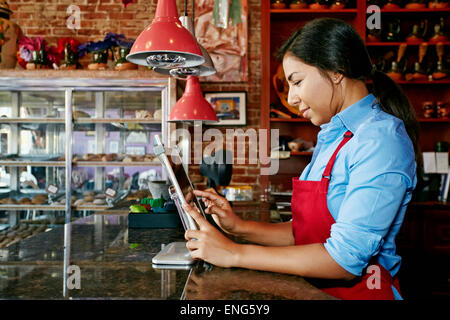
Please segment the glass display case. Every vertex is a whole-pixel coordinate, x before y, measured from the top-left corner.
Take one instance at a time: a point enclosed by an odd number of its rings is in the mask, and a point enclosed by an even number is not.
[[[153,136],[161,133],[164,143],[170,146],[169,133],[175,127],[167,122],[170,106],[176,102],[176,85],[174,79],[88,79],[54,78],[0,78],[0,230],[24,223],[39,225],[63,223],[78,216],[85,215],[114,206],[114,202],[140,190],[148,190],[147,181],[166,179],[158,160],[153,154]]]

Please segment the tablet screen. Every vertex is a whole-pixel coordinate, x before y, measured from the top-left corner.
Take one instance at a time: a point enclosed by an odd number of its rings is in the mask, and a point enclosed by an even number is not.
[[[197,198],[193,193],[194,187],[187,174],[181,161],[181,158],[177,155],[172,154],[172,155],[168,157],[173,171],[183,194],[186,202],[194,208],[197,208],[200,213],[206,218],[202,208]]]

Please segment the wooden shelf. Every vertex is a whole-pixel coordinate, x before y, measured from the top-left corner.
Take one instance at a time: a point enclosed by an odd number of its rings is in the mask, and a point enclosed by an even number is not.
[[[413,85],[441,85],[450,84],[450,78],[442,80],[436,80],[430,81],[426,80],[416,81],[405,81],[407,80],[394,81],[398,84]],[[366,81],[367,84],[371,84],[373,82],[371,81]]]
[[[97,161],[76,161],[78,162],[73,162],[73,166],[82,167],[144,167],[161,166],[161,163],[159,161],[145,162],[144,161],[138,162],[133,162],[113,161],[109,162]],[[65,161],[14,161],[12,160],[8,161],[2,160],[0,162],[0,166],[19,167],[27,166],[44,167],[65,167]]]
[[[25,161],[21,160],[17,161],[11,160],[7,161],[5,160],[1,160],[0,162],[0,166],[21,167],[25,166],[46,167],[64,167],[66,162],[62,161]]]
[[[366,46],[370,47],[383,46],[400,46],[401,44],[405,44],[408,46],[419,46],[420,44],[421,43],[416,43],[398,42],[366,42]],[[426,43],[430,46],[434,46],[438,43],[432,43],[425,41],[422,43]],[[446,41],[441,43],[446,46],[450,45],[450,41]]]
[[[312,122],[308,119],[304,118],[294,118],[290,119],[278,118],[270,118],[270,121],[273,122],[304,122],[309,123]]]
[[[421,123],[450,123],[450,118],[441,118],[443,119],[437,118],[420,118],[417,120]]]
[[[0,206],[0,210],[31,210],[52,211],[61,211],[65,210],[65,206],[63,205],[38,205],[34,204],[30,205],[10,204],[3,204],[1,205]]]
[[[319,13],[328,13],[334,14],[332,13],[340,14],[344,13],[355,14],[357,13],[357,9],[353,8],[348,8],[350,9],[271,9],[270,12],[272,14],[280,14],[301,13],[306,13],[310,14]]]
[[[120,118],[100,118],[78,118],[73,120],[76,123],[84,124],[93,123],[114,123],[112,122],[119,123],[136,123],[157,124],[161,124],[161,120],[147,119],[142,119]]]
[[[14,118],[0,117],[0,123],[49,123],[47,124],[59,123],[64,124],[65,120],[61,118]]]
[[[52,211],[65,211],[65,205],[34,205],[36,204],[30,205],[8,204],[4,205],[0,205],[0,210],[29,210]],[[79,206],[72,206],[73,210],[82,211],[82,210],[97,211],[102,211],[112,207],[105,205],[81,205]]]
[[[75,78],[104,79],[128,79],[132,78],[137,79],[159,79],[163,80],[169,78],[150,70],[141,69],[135,70],[126,70],[122,71],[110,70],[86,70],[82,69],[78,70],[61,70],[47,69],[35,70],[13,69],[2,69],[0,72],[0,78],[4,77],[28,78],[28,77],[35,78]]]
[[[450,8],[436,9],[425,8],[421,9],[410,9],[401,8],[397,9],[381,9],[381,13],[439,13],[450,12]]]
[[[142,167],[161,166],[161,163],[159,161],[147,162],[133,162],[113,161],[109,162],[97,161],[76,161],[78,162],[73,162],[73,166],[82,167]]]

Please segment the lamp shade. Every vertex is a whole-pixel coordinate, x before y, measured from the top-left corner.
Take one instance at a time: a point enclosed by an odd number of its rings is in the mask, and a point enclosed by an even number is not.
[[[143,30],[134,43],[126,59],[133,63],[146,66],[164,68],[187,67],[192,67],[200,65],[204,63],[205,59],[197,42],[190,32],[180,24],[175,0],[159,0],[157,6],[155,17],[150,25]]]
[[[203,96],[198,78],[194,76],[188,76],[187,79],[185,91],[183,95],[176,103],[170,112],[169,119],[170,122],[192,122],[196,121],[209,122],[218,122],[217,116],[212,106]]]
[[[169,76],[181,79],[186,79],[189,75],[196,76],[209,76],[215,74],[216,72],[213,62],[209,54],[204,47],[200,44],[198,44],[201,50],[202,54],[206,61],[201,65],[193,67],[182,67],[170,69],[162,68],[154,68],[155,72]],[[187,16],[183,16],[179,18],[183,26],[195,37],[195,31],[194,26],[193,19]]]

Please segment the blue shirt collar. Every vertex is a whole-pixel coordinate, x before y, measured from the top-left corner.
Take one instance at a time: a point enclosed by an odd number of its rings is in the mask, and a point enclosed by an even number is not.
[[[354,133],[356,132],[360,125],[366,121],[370,117],[372,109],[378,107],[375,96],[372,94],[370,94],[365,97],[359,101],[351,105],[332,117],[331,122],[335,122],[339,119],[347,129]]]

